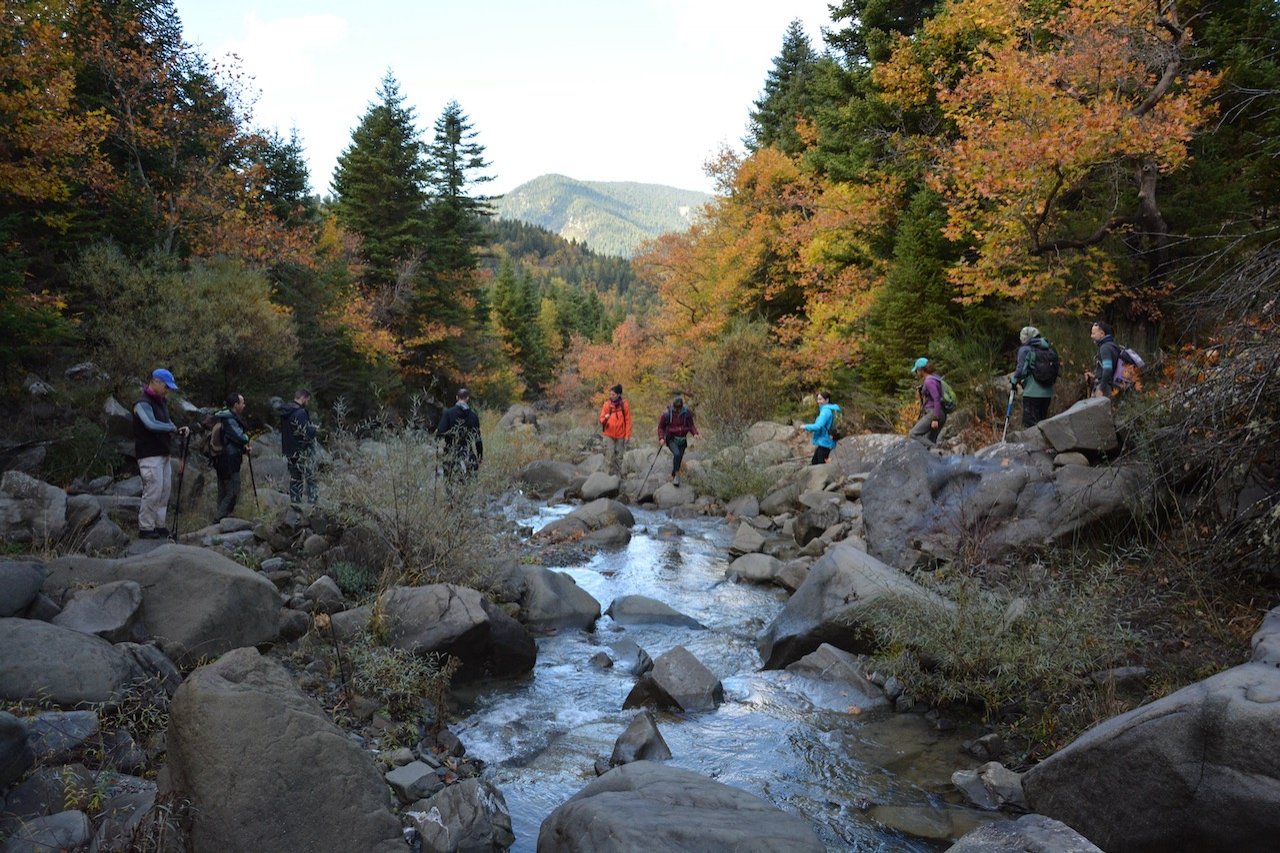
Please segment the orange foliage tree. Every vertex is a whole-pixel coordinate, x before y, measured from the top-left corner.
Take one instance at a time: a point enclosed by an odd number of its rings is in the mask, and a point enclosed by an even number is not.
[[[991,296],[1034,300],[1043,294],[1077,312],[1093,311],[1115,297],[1121,279],[1105,240],[1122,233],[1139,246],[1148,261],[1147,287],[1159,289],[1167,228],[1158,203],[1159,178],[1187,163],[1189,139],[1213,111],[1209,99],[1218,78],[1211,73],[1186,71],[1184,58],[1192,36],[1172,0],[1073,0],[1062,5],[1013,0],[958,0],[928,21],[914,39],[901,38],[891,60],[875,70],[875,79],[890,100],[907,109],[933,98],[956,131],[936,144],[937,167],[930,176],[931,185],[945,196],[950,215],[945,235],[970,247],[967,256],[950,271],[963,300],[973,302]]]

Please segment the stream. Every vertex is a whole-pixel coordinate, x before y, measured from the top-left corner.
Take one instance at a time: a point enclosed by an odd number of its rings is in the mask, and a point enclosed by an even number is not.
[[[633,593],[654,598],[699,621],[707,630],[659,625],[621,626],[602,615],[593,633],[571,630],[538,638],[538,658],[532,677],[456,695],[458,720],[451,726],[506,798],[516,838],[512,851],[535,851],[540,823],[557,807],[595,778],[594,762],[610,757],[615,741],[639,711],[621,708],[636,679],[624,665],[599,669],[590,658],[621,637],[632,639],[653,658],[681,644],[722,680],[726,699],[717,711],[691,714],[655,713],[659,728],[673,755],[671,763],[752,793],[784,810],[804,817],[830,851],[940,851],[962,833],[993,816],[960,806],[949,777],[953,771],[980,764],[959,751],[961,742],[979,734],[975,731],[938,732],[920,714],[856,714],[824,694],[820,684],[783,671],[761,671],[754,638],[782,609],[787,595],[780,589],[725,580],[733,529],[720,517],[671,520],[662,512],[631,508],[637,522],[627,548],[596,553],[586,564],[546,567],[569,575],[606,610],[615,598]],[[571,510],[572,506],[528,507],[517,521],[536,530]]]

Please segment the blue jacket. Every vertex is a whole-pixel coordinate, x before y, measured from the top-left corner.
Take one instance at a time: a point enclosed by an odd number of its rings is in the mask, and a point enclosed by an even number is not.
[[[811,440],[813,445],[829,448],[835,448],[836,442],[830,435],[830,430],[836,414],[842,411],[840,405],[833,403],[822,404],[817,418],[814,423],[804,425],[804,429],[814,433]]]

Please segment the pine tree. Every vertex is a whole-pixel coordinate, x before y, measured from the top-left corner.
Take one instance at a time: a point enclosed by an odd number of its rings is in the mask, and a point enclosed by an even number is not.
[[[799,19],[795,19],[790,24],[784,37],[781,53],[774,60],[760,99],[754,102],[754,108],[750,116],[750,134],[747,140],[747,148],[752,151],[771,146],[791,155],[799,154],[807,147],[797,130],[797,120],[804,118],[812,118],[814,103],[812,88],[813,76],[817,58]]]
[[[361,254],[366,265],[366,281],[379,288],[390,288],[421,250],[426,231],[426,188],[428,171],[413,109],[406,106],[394,76],[389,71],[382,81],[375,102],[371,104],[352,134],[351,144],[341,153],[333,176],[334,210],[343,227],[361,236]]]

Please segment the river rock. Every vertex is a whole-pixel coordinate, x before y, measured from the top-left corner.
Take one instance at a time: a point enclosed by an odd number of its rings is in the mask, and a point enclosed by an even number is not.
[[[1022,816],[1016,820],[987,823],[967,833],[948,849],[947,853],[1104,853],[1101,849],[1063,823],[1045,816],[1032,814]]]
[[[696,620],[675,610],[663,602],[641,595],[626,595],[616,598],[605,612],[617,623],[623,625],[656,624],[703,629],[703,625]]]
[[[515,843],[510,814],[501,792],[489,782],[476,778],[469,778],[447,787],[430,797],[414,804],[406,810],[422,838],[424,849],[441,853],[468,853],[484,851],[505,851]]]
[[[800,588],[788,600],[782,611],[759,637],[757,646],[767,669],[782,668],[815,650],[824,642],[854,653],[874,652],[874,640],[858,625],[858,615],[882,599],[894,596],[911,598],[925,606],[950,609],[953,604],[919,586],[903,574],[858,549],[842,544],[834,547],[814,563]]]
[[[727,577],[735,577],[747,581],[757,583],[773,583],[784,568],[784,563],[775,557],[761,553],[749,553],[736,558],[729,566],[726,571]]]
[[[1273,751],[1260,745],[1280,743],[1280,668],[1254,661],[1230,669],[1097,725],[1026,773],[1022,781],[1030,809],[1065,822],[1107,851],[1202,850],[1259,850],[1272,848],[1280,833],[1280,770]]]
[[[676,646],[658,657],[651,672],[641,677],[624,701],[623,708],[652,707],[690,712],[717,709],[724,699],[723,686],[717,677],[683,646]]]
[[[533,631],[546,631],[565,628],[590,630],[601,615],[601,604],[584,590],[566,573],[553,571],[539,566],[520,566],[519,572],[523,580],[523,593],[520,599],[521,621]]]
[[[974,770],[958,770],[952,776],[952,782],[973,804],[982,809],[994,811],[1008,806],[1025,811],[1026,803],[1020,780],[1020,774],[1009,770],[997,761],[991,761]]]
[[[1088,453],[1108,452],[1116,449],[1119,445],[1115,427],[1111,401],[1106,398],[1087,398],[1079,401],[1060,414],[1037,422],[1035,429],[1041,433],[1050,447],[1058,453],[1077,451]]]
[[[0,618],[12,616],[22,613],[38,594],[46,576],[46,571],[40,563],[14,560],[0,560]]]
[[[806,822],[744,791],[717,782],[690,771],[644,760],[622,765],[597,778],[550,814],[542,823],[536,847],[542,853],[631,853],[638,850],[723,851],[777,851],[822,853],[825,849]]]
[[[786,671],[818,683],[816,689],[804,692],[815,705],[844,712],[856,709],[855,713],[888,709],[892,704],[884,690],[868,678],[861,658],[825,643],[818,649],[786,667]]]
[[[672,758],[672,754],[658,728],[656,720],[651,711],[646,710],[635,716],[624,732],[616,741],[610,759],[610,765],[615,766],[641,760],[662,761]]]
[[[591,474],[583,484],[580,490],[583,500],[591,501],[601,498],[615,498],[619,495],[621,487],[621,481],[619,477],[605,472],[598,471]]]
[[[384,778],[402,804],[408,804],[429,796],[442,789],[444,785],[435,768],[421,761],[410,761],[384,774]]]
[[[138,624],[142,599],[142,589],[135,581],[126,580],[110,582],[92,588],[72,590],[68,599],[63,602],[61,612],[51,620],[55,625],[89,634],[94,634],[112,643],[141,639],[142,627]]]
[[[306,588],[303,593],[304,597],[314,605],[314,612],[330,614],[344,610],[346,605],[341,591],[336,582],[327,574],[320,577]]]
[[[434,652],[452,655],[463,662],[458,677],[466,679],[488,676],[503,677],[524,674],[532,669],[536,659],[536,644],[527,630],[499,608],[485,601],[478,591],[452,584],[433,584],[421,587],[392,587],[379,595],[378,606],[388,643],[395,647],[421,654]]]
[[[243,648],[226,653],[215,663],[196,669],[173,698],[167,744],[172,788],[192,801],[191,839],[196,850],[350,850],[404,853],[405,846],[399,821],[390,810],[386,786],[371,757],[331,722],[322,708],[299,690],[289,672],[253,649]],[[280,776],[281,768],[289,769],[287,785]]]
[[[621,524],[613,524],[596,530],[592,530],[582,537],[582,543],[597,547],[608,549],[625,547],[631,541],[631,532],[629,528]]]
[[[66,526],[67,496],[63,490],[16,470],[9,470],[0,475],[0,541],[20,543],[55,543],[60,539]]]
[[[0,791],[4,790],[13,782],[20,778],[34,763],[35,757],[27,740],[27,727],[21,719],[4,711],[0,711]]]
[[[613,524],[620,524],[628,528],[633,527],[635,523],[633,513],[625,506],[617,501],[606,498],[598,498],[574,510],[570,515],[583,521],[589,530],[597,530]]]
[[[739,526],[729,547],[729,554],[736,556],[752,553],[761,552],[766,544],[766,537],[749,522],[743,521]]]
[[[634,641],[629,638],[624,637],[613,641],[609,644],[620,665],[626,668],[629,673],[634,676],[641,676],[653,669],[653,661],[649,654]]]
[[[138,675],[130,657],[101,638],[36,620],[0,617],[0,697],[16,701],[46,699],[59,707],[70,707],[78,704],[117,701],[125,686]]]
[[[749,494],[732,499],[726,506],[726,515],[733,518],[752,518],[759,514],[759,501],[755,495]]]

